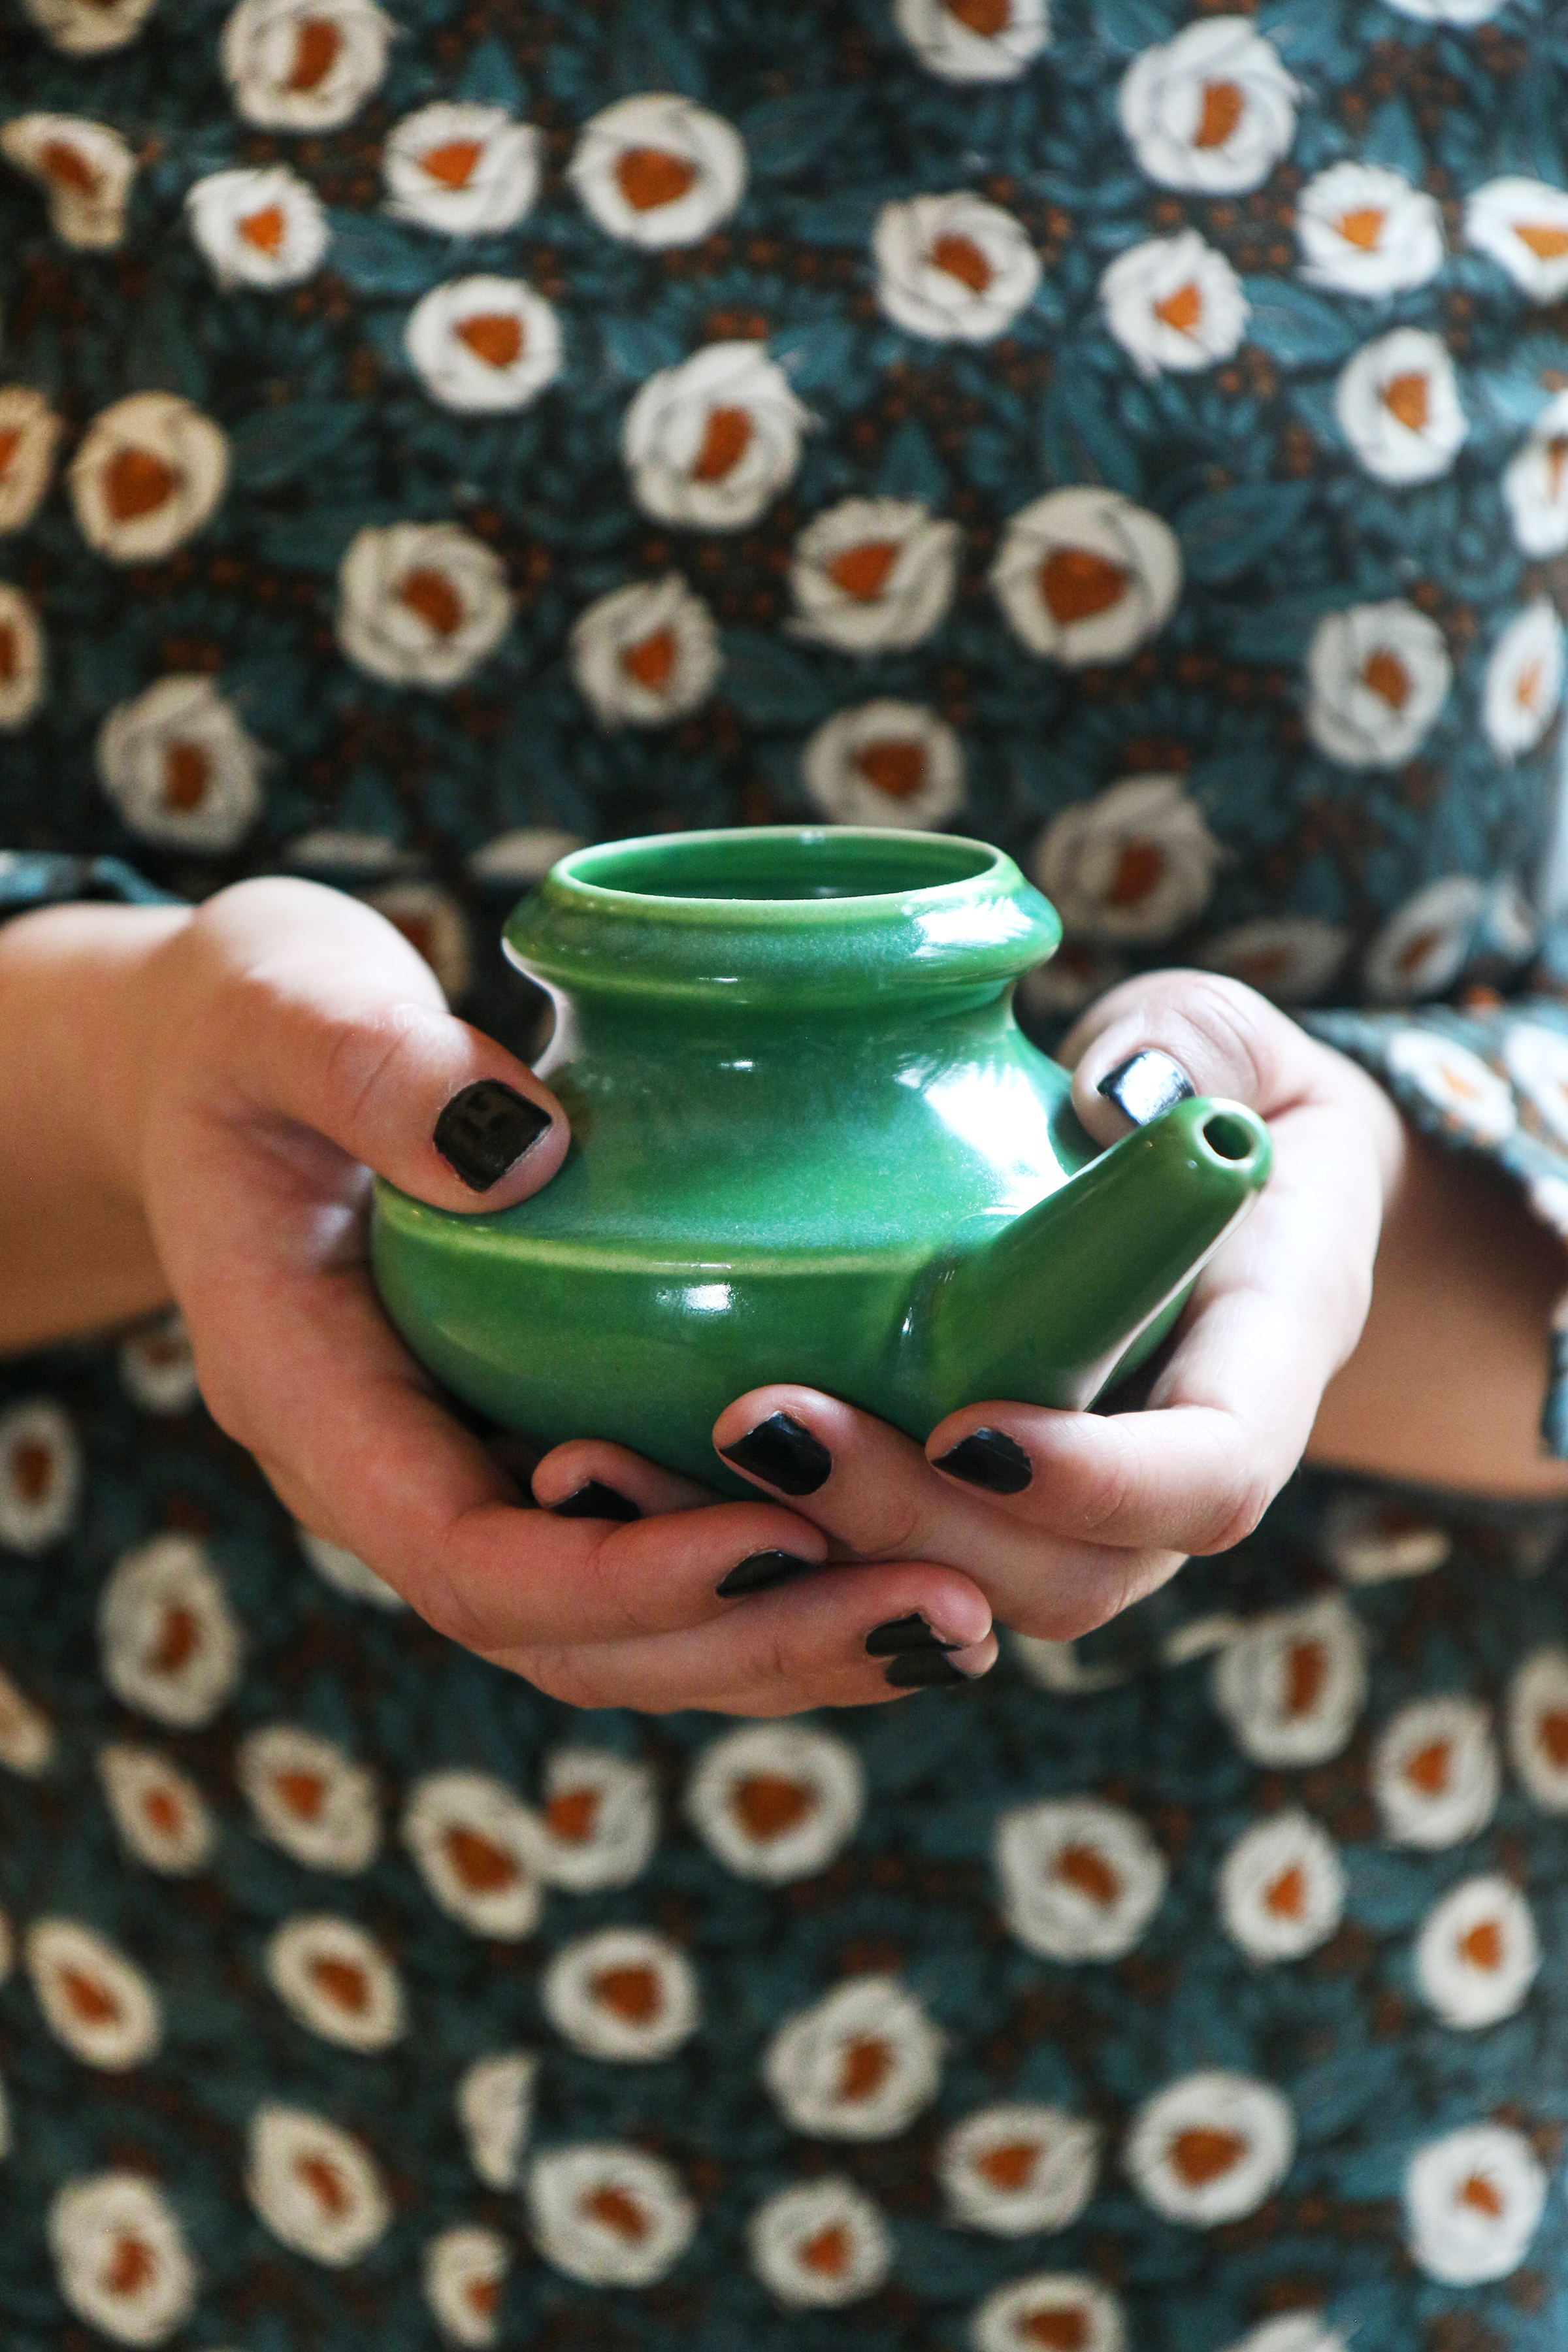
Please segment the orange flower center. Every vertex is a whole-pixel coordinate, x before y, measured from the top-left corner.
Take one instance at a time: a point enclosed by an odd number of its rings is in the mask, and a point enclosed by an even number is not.
[[[1487,2177],[1478,2173],[1469,2177],[1459,2190],[1458,2201],[1491,2219],[1500,2218],[1504,2210],[1503,2199],[1496,2187]]]
[[[1461,1958],[1471,1966],[1489,1972],[1498,1970],[1505,1956],[1501,1924],[1495,1918],[1479,1921],[1460,1938],[1458,1948]]]
[[[595,1825],[600,1800],[599,1791],[591,1786],[555,1792],[545,1807],[546,1823],[552,1834],[564,1842],[578,1843],[586,1842],[592,1835]]]
[[[462,1885],[472,1894],[498,1893],[516,1884],[521,1874],[515,1860],[496,1843],[462,1825],[448,1826],[443,1841],[448,1864]]]
[[[1321,1642],[1300,1642],[1291,1646],[1286,1664],[1285,1711],[1288,1716],[1298,1717],[1310,1714],[1321,1696],[1327,1675],[1327,1657]]]
[[[465,2288],[466,2301],[478,2316],[487,2319],[492,2317],[499,2306],[501,2282],[494,2279],[474,2279],[468,2282]]]
[[[1340,215],[1334,224],[1337,232],[1344,241],[1363,251],[1371,252],[1378,250],[1386,219],[1385,209],[1374,206],[1355,207]]]
[[[274,1776],[273,1788],[287,1811],[299,1820],[309,1822],[321,1818],[327,1790],[326,1780],[320,1775],[303,1769],[280,1772]]]
[[[855,755],[855,764],[874,788],[895,799],[909,799],[920,790],[925,779],[926,755],[923,747],[916,742],[886,738],[863,745]]]
[[[206,751],[197,743],[178,740],[165,749],[163,801],[165,808],[185,814],[198,807],[205,795],[211,777],[211,761]]]
[[[1201,151],[1223,146],[1237,129],[1245,112],[1245,97],[1241,89],[1231,81],[1219,81],[1204,85],[1199,121],[1194,134],[1193,144]]]
[[[0,624],[0,685],[11,684],[18,674],[20,660],[16,633],[9,625]]]
[[[958,280],[976,295],[984,294],[995,273],[986,255],[973,238],[952,233],[937,236],[929,250],[928,259],[931,266]]]
[[[1542,1715],[1537,1727],[1537,1742],[1553,1767],[1559,1770],[1568,1767],[1568,1710],[1552,1710]]]
[[[815,1794],[808,1787],[780,1776],[756,1773],[739,1782],[731,1801],[751,1836],[762,1843],[788,1833],[816,1809]]]
[[[1155,316],[1176,331],[1189,335],[1194,334],[1203,319],[1203,295],[1196,282],[1190,280],[1153,305]]]
[[[1452,1760],[1452,1743],[1446,1739],[1438,1739],[1415,1751],[1408,1759],[1405,1767],[1405,1779],[1424,1794],[1434,1797],[1442,1795],[1448,1788]]]
[[[1304,1869],[1300,1864],[1290,1865],[1267,1887],[1264,1897],[1265,1907],[1272,1914],[1282,1918],[1300,1919],[1306,1907],[1307,1883]]]
[[[127,2234],[118,2237],[114,2242],[104,2273],[104,2283],[112,2294],[130,2296],[139,2293],[155,2274],[156,2263],[151,2250],[141,2241]]]
[[[1513,229],[1514,236],[1541,259],[1559,259],[1568,253],[1568,227],[1547,224],[1514,223]]]
[[[650,2223],[643,2209],[629,2193],[613,2185],[606,2184],[595,2190],[584,2201],[581,2209],[588,2217],[628,2242],[637,2242],[648,2234]]]
[[[615,176],[625,201],[637,212],[648,212],[676,202],[687,194],[698,178],[697,167],[686,158],[658,147],[630,147],[617,158]]]
[[[827,577],[845,593],[861,602],[872,603],[880,593],[900,552],[899,542],[891,541],[868,541],[846,550],[826,566]]]
[[[419,158],[420,168],[432,179],[451,189],[460,189],[468,184],[483,152],[483,142],[476,140],[456,140],[427,150]]]
[[[155,511],[175,492],[180,478],[174,468],[152,451],[125,446],[115,453],[104,468],[103,488],[105,499],[111,520],[121,524]]]
[[[79,1970],[68,1968],[61,1974],[61,1987],[71,2011],[86,2025],[106,2025],[117,2022],[121,2015],[121,2005],[102,1980]]]
[[[677,647],[673,631],[665,627],[623,649],[620,657],[622,667],[636,682],[650,692],[658,692],[668,682],[675,666]]]
[[[837,2095],[846,2102],[857,2102],[872,2097],[884,2083],[892,2069],[892,2054],[886,2042],[877,2037],[863,2037],[847,2043],[842,2053]]]
[[[165,1607],[159,1639],[150,1661],[158,1671],[175,1673],[189,1661],[199,1645],[199,1627],[195,1612],[187,1606],[175,1603]]]
[[[287,89],[304,94],[318,89],[330,72],[342,51],[343,37],[336,26],[323,18],[305,18],[298,26],[294,57]]]
[[[1021,2141],[1004,2144],[985,2151],[976,2160],[976,2169],[989,2185],[1002,2192],[1015,2192],[1028,2186],[1036,2173],[1040,2151],[1033,2142]]]
[[[1231,2170],[1247,2152],[1247,2142],[1241,2135],[1216,2127],[1193,2126],[1180,2132],[1172,2142],[1170,2151],[1172,2165],[1182,2180],[1191,2188],[1202,2188]]]
[[[984,38],[994,38],[1009,28],[1012,14],[1011,0],[945,0],[948,13],[970,30]]]
[[[239,218],[237,225],[238,236],[266,255],[276,256],[282,247],[287,226],[285,213],[279,205],[272,204]]]
[[[696,481],[710,482],[723,479],[743,456],[753,436],[752,419],[744,408],[722,405],[710,411],[706,421],[702,441],[692,466],[692,477]]]
[[[1021,2321],[1020,2332],[1031,2343],[1044,2347],[1046,2352],[1084,2352],[1089,2342],[1089,2321],[1081,2307],[1068,2307],[1034,2313]]]
[[[1140,904],[1158,886],[1165,867],[1164,853],[1152,842],[1136,838],[1121,845],[1116,868],[1105,896],[1109,904],[1117,908]]]
[[[1097,1849],[1089,1845],[1074,1844],[1064,1847],[1055,1859],[1054,1875],[1100,1907],[1108,1907],[1116,1901],[1122,1888],[1120,1875]]]
[[[850,2251],[848,2231],[841,2223],[826,2227],[799,2247],[800,2259],[806,2268],[823,2275],[832,2277],[842,2276],[847,2266]]]
[[[36,1505],[44,1499],[53,1481],[54,1456],[51,1449],[39,1439],[27,1437],[15,1445],[10,1454],[11,1481],[24,1501]]]
[[[1055,621],[1065,626],[1089,618],[1115,605],[1125,593],[1129,576],[1122,568],[1095,551],[1082,547],[1056,547],[1039,566],[1039,593]]]
[[[22,436],[20,427],[0,428],[0,480],[5,476],[21,444]]]
[[[402,577],[395,590],[398,600],[415,613],[437,636],[450,637],[460,625],[465,614],[461,597],[446,574],[431,567],[416,567]]]
[[[1442,941],[1443,934],[1437,928],[1429,927],[1415,933],[1401,951],[1396,961],[1398,969],[1403,976],[1408,977],[1415,973]]]
[[[1548,498],[1554,502],[1561,498],[1565,467],[1568,466],[1568,436],[1558,436],[1548,441],[1545,451],[1548,491]],[[7,453],[0,441],[0,470],[4,467]]]
[[[310,1979],[329,2001],[351,2015],[363,2014],[369,2005],[370,1989],[368,1974],[361,1965],[343,1958],[323,1955],[312,1960],[307,1969]]]
[[[526,347],[523,323],[514,315],[503,313],[480,313],[459,321],[455,330],[458,338],[481,360],[497,371],[516,363]]]
[[[348,2211],[351,2200],[346,2182],[338,2168],[322,2155],[307,2155],[297,2158],[293,2167],[296,2177],[309,2189],[326,2215],[336,2218]]]
[[[39,150],[39,165],[46,178],[82,196],[92,196],[100,185],[100,175],[79,148],[64,140],[50,140]]]
[[[1388,649],[1379,649],[1370,656],[1363,671],[1363,682],[1395,712],[1405,709],[1412,691],[1413,681],[1404,663]]]
[[[658,2017],[663,2006],[662,1991],[657,1971],[646,1965],[629,1965],[604,1971],[594,1979],[594,1992],[605,2006],[631,2024],[647,2024]]]
[[[1515,689],[1517,703],[1527,712],[1532,713],[1538,709],[1543,665],[1538,660],[1527,664],[1521,673]]]
[[[1424,372],[1404,373],[1391,378],[1381,387],[1380,395],[1384,404],[1400,424],[1411,432],[1419,433],[1426,427],[1430,415],[1429,380]]]
[[[142,1801],[142,1812],[146,1823],[158,1834],[166,1837],[175,1835],[183,1825],[183,1814],[179,1803],[170,1790],[161,1788],[154,1788],[144,1791]]]

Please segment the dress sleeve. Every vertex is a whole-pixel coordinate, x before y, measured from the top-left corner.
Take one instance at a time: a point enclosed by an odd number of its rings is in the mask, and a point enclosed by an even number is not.
[[[0,851],[0,920],[49,905],[89,900],[140,905],[177,905],[183,903],[176,896],[151,884],[123,861],[109,856],[80,856],[50,853]]]
[[[1333,1011],[1306,1014],[1303,1022],[1312,1034],[1353,1058],[1385,1086],[1414,1127],[1448,1147],[1485,1160],[1521,1190],[1533,1214],[1568,1244],[1568,927],[1560,927],[1546,941],[1523,992],[1507,997],[1479,986],[1462,992],[1458,1002],[1383,1011]],[[1566,1288],[1550,1333],[1550,1371],[1541,1425],[1545,1451],[1568,1459],[1568,1295]]]

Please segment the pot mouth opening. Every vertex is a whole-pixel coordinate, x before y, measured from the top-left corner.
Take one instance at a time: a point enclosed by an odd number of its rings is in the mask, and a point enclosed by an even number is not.
[[[637,838],[574,852],[556,866],[553,877],[563,883],[634,898],[726,904],[736,908],[783,903],[910,897],[913,893],[975,880],[995,869],[1000,855],[989,845],[956,836],[853,828],[761,827]]]

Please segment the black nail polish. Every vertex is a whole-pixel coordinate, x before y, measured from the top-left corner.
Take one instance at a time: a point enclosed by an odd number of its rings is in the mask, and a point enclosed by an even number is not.
[[[717,1597],[729,1598],[755,1593],[790,1580],[823,1566],[823,1562],[773,1549],[749,1556],[727,1572],[716,1587]]]
[[[608,1486],[595,1480],[590,1480],[561,1502],[549,1507],[552,1516],[572,1518],[585,1518],[627,1522],[638,1520],[642,1515],[638,1507]]]
[[[941,1652],[967,1645],[961,1643],[942,1642],[923,1616],[912,1612],[898,1619],[888,1621],[873,1629],[865,1639],[864,1648],[871,1656],[900,1656],[914,1653]]]
[[[461,1088],[445,1106],[433,1129],[435,1146],[469,1189],[483,1192],[502,1178],[552,1124],[543,1109],[503,1082],[485,1078]]]
[[[889,1685],[898,1688],[922,1688],[949,1687],[973,1679],[963,1674],[940,1649],[900,1654],[893,1657],[885,1670],[884,1680]]]
[[[999,1495],[1014,1495],[1026,1490],[1032,1481],[1032,1465],[1026,1452],[1004,1432],[983,1426],[969,1433],[933,1464],[938,1469],[985,1491]]]
[[[718,1450],[744,1473],[754,1475],[784,1493],[796,1496],[814,1493],[826,1482],[833,1467],[830,1453],[808,1429],[787,1413],[778,1411],[731,1444]]]
[[[1170,1056],[1156,1049],[1145,1049],[1122,1062],[1099,1083],[1098,1094],[1112,1102],[1135,1127],[1147,1124],[1184,1100],[1195,1097],[1196,1089],[1177,1063]]]

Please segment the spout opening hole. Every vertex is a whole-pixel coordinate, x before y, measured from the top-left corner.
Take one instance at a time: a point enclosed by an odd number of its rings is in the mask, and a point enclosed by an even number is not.
[[[1232,1162],[1244,1160],[1251,1156],[1254,1147],[1253,1133],[1243,1120],[1231,1113],[1216,1112],[1205,1122],[1202,1132],[1205,1143],[1220,1158]]]

